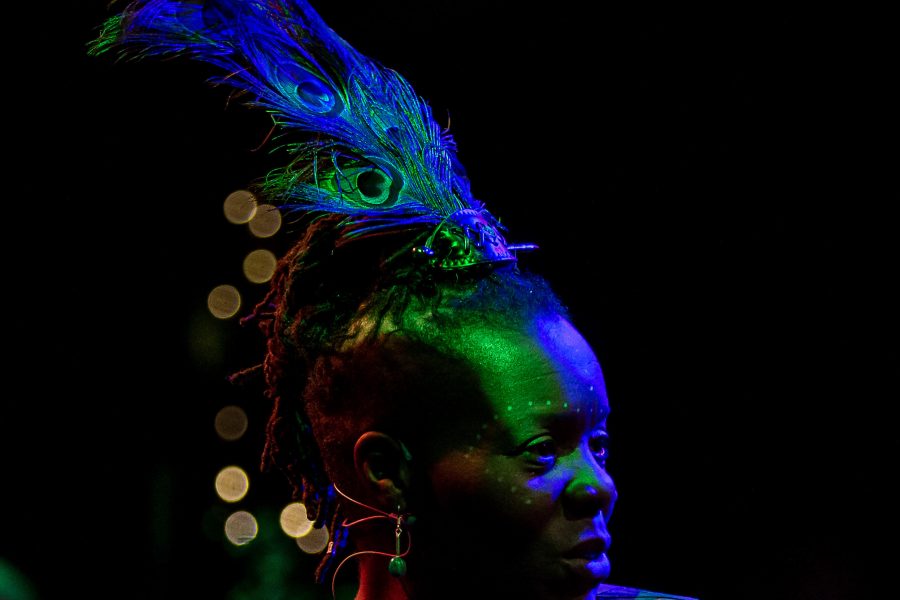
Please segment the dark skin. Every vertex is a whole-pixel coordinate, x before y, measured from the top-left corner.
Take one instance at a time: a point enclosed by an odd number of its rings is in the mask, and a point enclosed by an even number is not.
[[[606,470],[606,420],[609,410],[601,368],[590,346],[565,318],[550,314],[514,330],[469,326],[458,341],[477,377],[478,389],[456,400],[455,408],[464,417],[433,424],[441,439],[454,439],[455,444],[420,462],[415,443],[412,453],[399,437],[375,430],[362,433],[354,447],[355,480],[352,486],[365,495],[365,501],[388,512],[407,512],[416,515],[406,577],[394,578],[387,571],[387,556],[361,555],[359,600],[398,600],[472,597],[567,600],[587,600],[610,572],[606,551],[610,542],[607,526],[617,496],[614,484]],[[352,532],[356,549],[374,549],[393,554],[393,527],[386,523]],[[476,410],[465,402],[478,402]]]

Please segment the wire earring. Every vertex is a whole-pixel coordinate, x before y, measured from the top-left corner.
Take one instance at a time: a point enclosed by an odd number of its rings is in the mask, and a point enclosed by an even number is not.
[[[400,537],[402,533],[402,528],[404,517],[400,513],[400,508],[398,505],[398,512],[395,531],[395,555],[391,560],[388,566],[388,569],[391,575],[398,577],[405,575],[407,570],[406,562],[400,552]]]
[[[357,556],[365,554],[373,554],[392,558],[387,566],[390,574],[396,577],[403,577],[407,571],[407,565],[404,557],[411,552],[411,537],[408,527],[416,520],[412,514],[401,514],[399,505],[396,513],[389,513],[351,498],[342,492],[333,482],[332,486],[336,492],[349,501],[368,509],[378,514],[361,518],[351,522],[346,519],[342,522],[343,527],[348,528],[362,523],[380,519],[390,519],[395,525],[395,550],[394,554],[373,550],[367,550],[359,551],[349,555],[342,560],[335,570],[332,579],[332,594],[335,598],[335,583],[338,572],[346,561]],[[400,539],[404,531],[404,524],[407,525],[406,535],[407,539],[407,547],[402,553]]]

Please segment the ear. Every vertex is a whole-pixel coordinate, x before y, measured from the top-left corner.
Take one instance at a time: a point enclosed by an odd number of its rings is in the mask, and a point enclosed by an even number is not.
[[[411,455],[403,443],[390,435],[375,431],[367,431],[359,437],[354,448],[354,461],[357,477],[360,484],[370,491],[381,507],[387,512],[406,511],[411,469],[410,467]]]

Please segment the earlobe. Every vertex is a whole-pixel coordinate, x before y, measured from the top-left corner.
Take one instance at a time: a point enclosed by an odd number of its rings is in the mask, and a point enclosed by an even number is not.
[[[388,512],[407,510],[406,501],[406,494],[410,484],[410,466],[411,456],[408,450],[401,441],[385,433],[374,431],[367,431],[359,437],[354,448],[354,464],[359,484],[366,487]]]

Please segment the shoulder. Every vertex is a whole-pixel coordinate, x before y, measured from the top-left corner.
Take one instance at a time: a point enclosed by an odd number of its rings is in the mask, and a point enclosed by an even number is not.
[[[698,600],[694,598],[669,594],[639,589],[605,584],[598,587],[595,591],[595,600],[619,599],[668,600]]]

